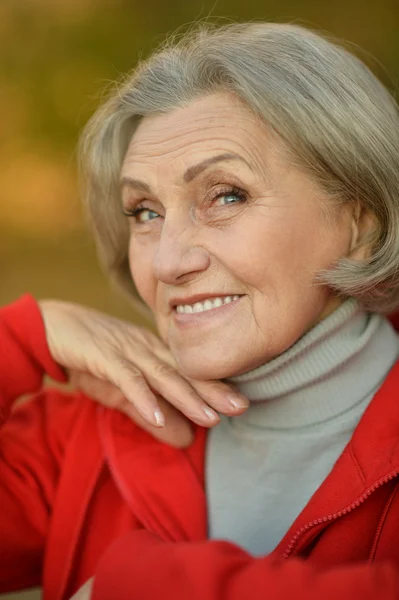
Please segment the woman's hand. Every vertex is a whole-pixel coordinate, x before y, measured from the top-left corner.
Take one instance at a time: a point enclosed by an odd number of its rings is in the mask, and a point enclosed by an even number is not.
[[[186,446],[192,442],[192,432],[188,419],[208,428],[219,422],[218,412],[230,415],[239,415],[248,407],[248,401],[230,386],[220,381],[196,381],[185,378],[177,370],[176,364],[170,352],[163,342],[149,330],[78,305],[45,299],[39,303],[45,325],[48,344],[53,359],[69,371],[71,382],[77,387],[106,406],[119,409],[159,439],[175,446]]]

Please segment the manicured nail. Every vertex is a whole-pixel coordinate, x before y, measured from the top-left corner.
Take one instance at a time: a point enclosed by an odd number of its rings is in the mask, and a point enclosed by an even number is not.
[[[205,407],[204,406],[203,411],[209,420],[213,421],[217,421],[219,418],[218,414],[210,408],[209,407]]]
[[[248,408],[249,404],[249,402],[245,397],[234,395],[228,396],[228,400],[231,406],[236,410],[240,410],[244,408]]]
[[[165,417],[161,410],[159,409],[158,409],[154,411],[154,417],[155,423],[157,427],[164,427],[165,425]]]

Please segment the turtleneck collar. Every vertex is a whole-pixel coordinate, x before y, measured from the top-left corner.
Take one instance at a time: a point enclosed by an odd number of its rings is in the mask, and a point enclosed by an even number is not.
[[[301,337],[295,344],[282,354],[269,362],[249,372],[229,379],[251,402],[250,408],[242,416],[234,418],[234,423],[270,429],[290,429],[312,425],[329,420],[349,410],[379,387],[398,354],[398,337],[389,322],[383,316],[364,312],[356,300],[348,299],[331,314]]]

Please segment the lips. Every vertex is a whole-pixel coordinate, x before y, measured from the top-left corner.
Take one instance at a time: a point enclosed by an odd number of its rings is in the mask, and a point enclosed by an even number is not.
[[[199,301],[192,303],[187,303],[179,304],[174,308],[178,314],[185,314],[200,313],[217,308],[230,303],[240,298],[240,295],[234,295],[230,296],[224,296],[208,297],[203,301]]]
[[[182,297],[172,297],[169,301],[169,306],[171,310],[176,310],[177,306],[184,305],[193,305],[200,302],[203,303],[207,300],[213,300],[217,298],[233,297],[239,295],[235,293],[226,294],[225,292],[221,294],[213,293],[203,293]]]

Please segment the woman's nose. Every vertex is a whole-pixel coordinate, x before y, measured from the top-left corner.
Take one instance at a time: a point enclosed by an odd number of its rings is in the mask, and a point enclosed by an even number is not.
[[[206,249],[196,243],[195,234],[191,227],[187,227],[183,230],[172,229],[165,221],[157,250],[154,260],[154,273],[157,279],[166,284],[173,284],[186,282],[208,268],[210,263],[210,259],[209,254]]]

